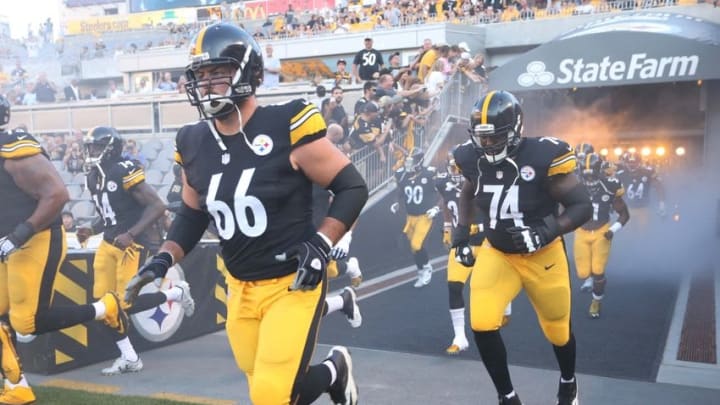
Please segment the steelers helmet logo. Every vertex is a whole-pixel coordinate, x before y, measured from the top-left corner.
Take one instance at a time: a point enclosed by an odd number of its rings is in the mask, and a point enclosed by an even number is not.
[[[253,139],[252,144],[252,148],[254,153],[259,156],[266,156],[272,151],[273,147],[273,142],[271,138],[267,135],[263,134],[259,134]]]
[[[179,302],[166,302],[156,307],[131,315],[132,322],[139,334],[149,341],[156,342],[160,342],[165,341],[172,337],[180,327],[184,317],[184,312]],[[160,289],[165,290],[171,288],[176,282],[185,280],[184,271],[177,263],[169,269]],[[140,294],[153,293],[159,290],[155,283],[149,283],[141,289]]]
[[[110,192],[115,192],[117,189],[117,183],[116,183],[113,181],[109,181],[107,184],[107,190]]]
[[[536,174],[534,169],[530,166],[523,166],[520,170],[520,176],[523,180],[528,182],[531,181],[535,178]]]

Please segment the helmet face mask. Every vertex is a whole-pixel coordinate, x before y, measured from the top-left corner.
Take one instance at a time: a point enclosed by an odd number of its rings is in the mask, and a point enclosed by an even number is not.
[[[638,153],[636,152],[629,152],[627,156],[626,157],[625,162],[627,167],[630,171],[634,171],[638,169],[641,165],[642,162],[640,157]]]
[[[421,169],[424,157],[424,152],[420,148],[414,147],[405,159],[404,164],[404,168],[406,172],[416,173],[420,171]]]
[[[595,191],[600,185],[600,181],[603,177],[603,162],[599,154],[593,153],[589,153],[582,162],[583,166],[582,169],[582,180],[585,186],[591,191]]]
[[[489,93],[484,97],[476,102],[470,117],[470,137],[476,148],[482,152],[490,164],[499,164],[514,153],[519,145],[523,126],[523,115],[518,100],[511,93],[503,91],[494,91]]]
[[[242,29],[232,24],[219,23],[211,25],[201,30],[192,41],[190,56],[191,63],[186,67],[187,80],[185,87],[190,104],[196,107],[204,119],[222,118],[230,113],[246,98],[255,94],[256,88],[261,84],[263,76],[263,62],[261,49],[254,39]]]

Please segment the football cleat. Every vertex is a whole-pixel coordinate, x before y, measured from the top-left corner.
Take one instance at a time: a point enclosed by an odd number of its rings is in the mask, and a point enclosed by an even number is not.
[[[114,329],[119,333],[123,335],[127,333],[129,321],[126,312],[122,307],[121,302],[117,295],[113,292],[107,292],[100,300],[105,305],[106,311],[103,319],[104,323]]]
[[[16,384],[20,381],[22,374],[21,363],[14,346],[12,337],[13,333],[9,325],[4,322],[0,322],[0,361],[2,368],[2,372],[5,378],[12,384]]]
[[[0,395],[0,404],[7,405],[26,405],[34,403],[36,399],[35,395],[30,387],[22,386],[18,385],[11,389],[7,384],[4,389]]]
[[[499,405],[522,405],[522,403],[518,395],[516,393],[513,397],[509,398],[505,397],[504,395],[500,395],[499,398]]]
[[[557,397],[557,405],[579,405],[578,397],[577,392],[577,381],[576,379],[571,382],[566,383],[561,381],[559,385]]]
[[[343,306],[341,310],[345,315],[347,317],[348,321],[353,328],[359,328],[362,324],[362,318],[361,313],[359,307],[357,303],[357,296],[353,288],[349,287],[345,287],[340,295],[343,299]]]
[[[601,301],[599,300],[593,299],[590,306],[589,310],[589,314],[591,318],[595,319],[600,317]]]
[[[348,349],[342,346],[334,346],[330,351],[327,358],[335,365],[336,371],[336,381],[327,389],[333,403],[337,405],[356,405],[358,402],[358,389],[355,383],[352,371],[352,360]]]
[[[469,343],[465,337],[460,338],[456,337],[453,342],[446,350],[446,354],[451,355],[457,355],[461,352],[467,350],[469,346]]]
[[[350,277],[352,288],[358,288],[362,282],[362,273],[359,267],[359,263],[357,257],[350,257],[347,261],[347,269],[346,273]]]
[[[593,278],[591,277],[587,277],[589,278],[586,278],[580,289],[581,289],[582,292],[591,292],[593,288]]]
[[[421,288],[429,284],[431,280],[433,270],[431,264],[425,264],[422,269],[418,271],[418,276],[417,280],[414,285],[415,288]]]
[[[122,357],[116,359],[110,367],[102,369],[101,374],[107,376],[118,375],[126,373],[137,372],[141,371],[143,369],[143,365],[142,360],[138,357],[138,361],[130,361]]]
[[[174,286],[180,288],[183,292],[180,303],[183,309],[185,317],[190,317],[194,314],[195,308],[195,302],[190,292],[190,286],[186,281],[182,280],[175,283]]]

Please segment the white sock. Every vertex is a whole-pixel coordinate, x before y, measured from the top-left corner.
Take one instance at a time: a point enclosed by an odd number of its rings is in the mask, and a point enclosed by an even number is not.
[[[467,340],[465,333],[465,308],[459,308],[457,309],[450,309],[450,313],[453,326],[454,332],[456,338],[461,337]]]
[[[515,397],[516,395],[515,391],[514,390],[509,393],[505,395],[504,394],[505,398],[509,399]]]
[[[99,320],[103,319],[106,313],[106,308],[105,304],[101,301],[97,301],[92,303],[93,306],[95,310],[95,320]]]
[[[344,302],[343,297],[339,295],[335,295],[335,296],[326,297],[325,302],[327,306],[327,311],[326,315],[337,311],[343,308]]]
[[[29,385],[24,374],[21,374],[21,378],[19,382],[15,384],[10,383],[10,381],[6,379],[4,380],[5,386],[9,388],[10,389],[12,389],[19,386],[22,387],[28,387],[29,389]]]
[[[328,359],[329,360],[325,360],[322,364],[326,365],[330,371],[331,376],[331,380],[330,384],[333,385],[337,378],[337,372],[335,364],[330,360]]]
[[[602,300],[604,295],[596,295],[593,291],[592,295],[593,299],[598,301]]]
[[[132,362],[138,361],[139,357],[136,352],[129,339],[129,337],[125,337],[125,338],[116,342],[117,347],[121,352],[121,357]]]
[[[361,273],[359,267],[359,266],[352,265],[350,264],[357,261],[357,259],[353,260],[355,261],[348,260],[347,263],[347,268],[346,273],[350,278],[354,278],[360,275]],[[350,258],[353,259],[355,258]]]
[[[575,377],[573,376],[570,380],[566,380],[561,377],[560,381],[563,383],[571,383],[575,381]]]
[[[512,313],[512,302],[510,302],[506,307],[504,313],[505,316],[510,316]]]
[[[180,287],[174,286],[172,288],[165,290],[161,291],[166,295],[167,301],[177,302],[181,302],[183,294],[183,290]]]

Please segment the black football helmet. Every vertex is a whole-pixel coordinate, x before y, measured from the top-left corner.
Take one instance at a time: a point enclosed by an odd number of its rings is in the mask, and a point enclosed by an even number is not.
[[[10,120],[11,105],[8,100],[4,96],[0,95],[0,129],[5,128],[9,124]]]
[[[600,186],[600,181],[604,176],[604,168],[603,161],[600,155],[595,153],[588,153],[582,162],[582,178],[583,182],[589,190],[593,191]]]
[[[83,145],[85,164],[87,168],[100,165],[106,163],[116,162],[122,160],[123,142],[116,129],[109,127],[101,126],[93,128],[87,132],[83,139]]]
[[[252,36],[236,25],[227,23],[218,23],[202,28],[192,41],[190,48],[190,63],[186,68],[185,74],[187,79],[185,86],[187,95],[191,104],[197,108],[203,118],[207,119],[224,116],[233,111],[236,105],[249,96],[253,95],[263,79],[264,66],[261,48]],[[229,64],[234,70],[234,74],[223,76],[198,77],[198,69]],[[210,93],[211,86],[228,85],[227,91],[223,94],[216,94]]]
[[[514,95],[506,91],[492,91],[476,102],[470,116],[470,129],[471,139],[474,144],[485,156],[488,162],[492,164],[499,164],[515,152],[520,142],[523,124],[523,115],[519,101]]]
[[[584,161],[585,157],[590,154],[594,152],[594,148],[591,144],[584,142],[583,143],[579,143],[575,148],[575,154],[578,161],[580,162]]]
[[[632,152],[628,152],[624,159],[624,163],[628,170],[633,171],[637,170],[642,164],[642,159],[640,155],[636,150]]]
[[[408,172],[415,173],[421,171],[423,161],[424,157],[424,151],[418,147],[414,147],[410,152],[405,159],[404,164],[405,171]]]

